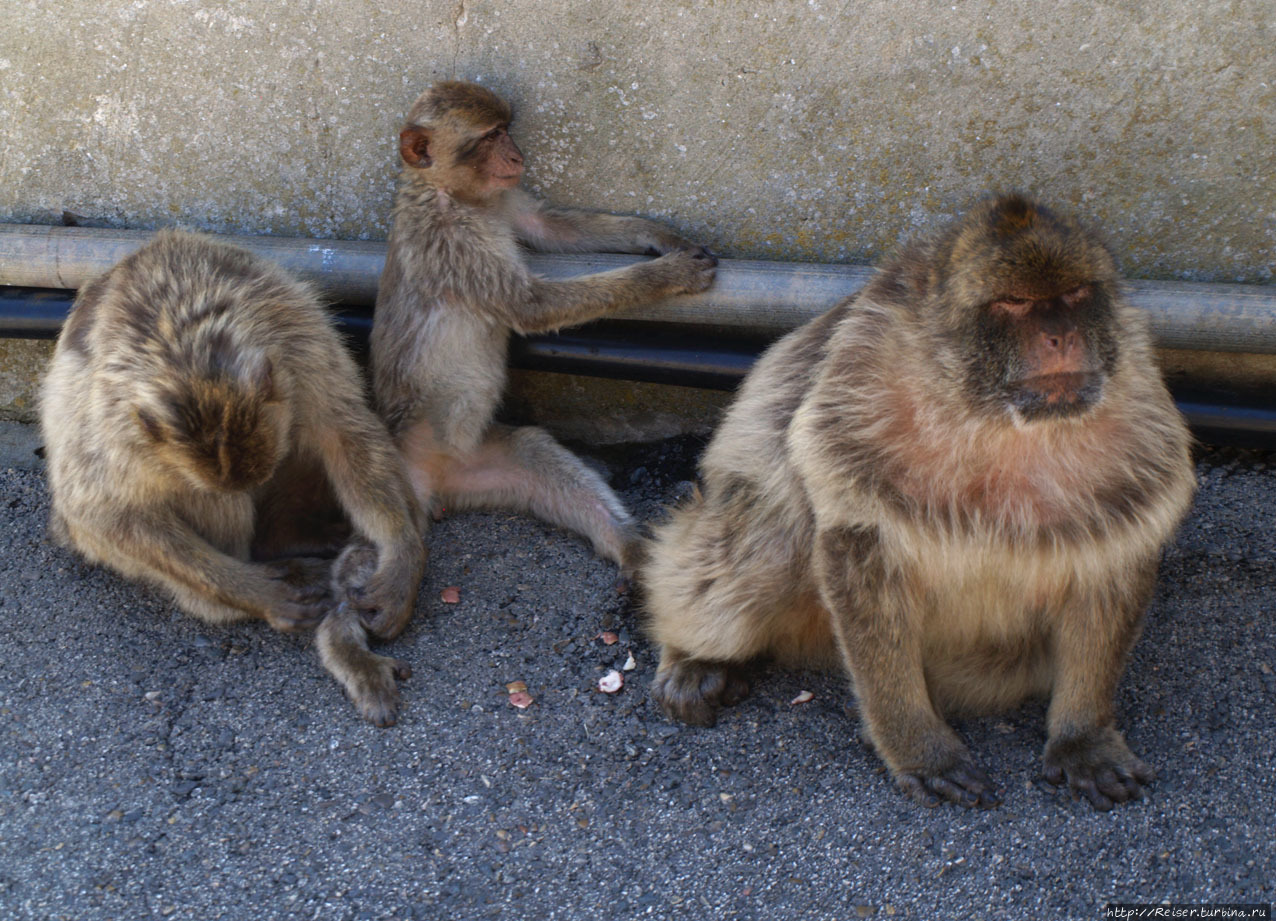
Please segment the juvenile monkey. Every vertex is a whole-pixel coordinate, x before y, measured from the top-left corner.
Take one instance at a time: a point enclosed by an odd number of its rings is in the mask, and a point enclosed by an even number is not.
[[[518,190],[524,158],[509,134],[511,108],[487,88],[464,82],[441,82],[428,89],[414,104],[399,137],[402,171],[375,312],[371,356],[377,406],[403,454],[418,498],[426,510],[504,507],[524,511],[588,537],[599,554],[628,567],[635,544],[635,528],[630,516],[602,478],[538,427],[511,428],[491,421],[505,387],[508,336],[551,331],[646,301],[705,290],[714,278],[716,257],[649,220],[546,207]],[[567,281],[547,281],[530,273],[520,246],[559,252],[608,251],[659,255],[655,260]]]
[[[407,676],[403,664],[368,651],[365,627],[381,638],[397,635],[410,616],[426,558],[415,503],[389,434],[365,403],[358,372],[312,291],[263,259],[196,235],[167,230],[80,291],[58,341],[43,389],[41,411],[52,501],[51,535],[90,560],[168,591],[184,611],[215,624],[260,617],[277,630],[297,630],[320,622],[321,657],[366,717],[381,726],[394,722],[398,699],[395,677]],[[366,565],[345,564],[335,589],[349,600],[336,609],[328,589],[329,565],[310,556],[313,546],[290,552],[277,530],[287,531],[288,495],[337,501],[368,548],[357,543]]]
[[[654,636],[663,650],[652,693],[672,716],[703,726],[748,690],[733,666],[761,654],[792,663],[846,667],[869,738],[902,789],[929,806],[944,798],[970,807],[995,805],[997,790],[946,722],[944,713],[1004,709],[1033,694],[1049,697],[1045,776],[1068,785],[1101,810],[1140,796],[1154,772],[1131,752],[1114,722],[1113,696],[1152,591],[1159,553],[1190,505],[1194,487],[1188,433],[1154,366],[1146,320],[1123,300],[1111,253],[1078,224],[1018,195],[985,201],[945,233],[913,245],[882,267],[862,292],[781,340],[756,365],[700,463],[700,493],[658,530],[642,572]]]

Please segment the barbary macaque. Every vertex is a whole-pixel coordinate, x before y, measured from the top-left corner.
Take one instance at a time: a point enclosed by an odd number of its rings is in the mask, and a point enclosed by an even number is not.
[[[499,96],[477,84],[451,81],[436,84],[417,99],[399,136],[402,170],[375,313],[371,353],[376,404],[403,454],[419,502],[432,513],[494,506],[524,511],[589,538],[597,554],[630,568],[637,543],[635,522],[602,478],[540,428],[499,425],[492,420],[506,385],[507,342],[511,331],[521,335],[552,331],[648,301],[705,290],[715,277],[715,256],[649,220],[545,206],[518,189],[524,158],[509,134],[512,110]],[[615,270],[562,281],[539,279],[526,266],[522,246],[543,251],[649,253],[656,259]]]
[[[639,575],[661,657],[652,693],[670,715],[703,726],[748,691],[738,665],[764,655],[792,664],[842,666],[849,673],[868,738],[903,790],[930,806],[943,799],[969,806],[996,805],[998,790],[945,720],[948,713],[1001,711],[1032,695],[1049,698],[1044,774],[1103,809],[1139,797],[1154,773],[1127,745],[1114,720],[1114,694],[1152,594],[1159,554],[1190,506],[1194,489],[1189,434],[1155,367],[1146,319],[1123,299],[1112,254],[1078,223],[1017,194],[987,200],[943,233],[913,244],[882,266],[864,290],[778,342],[757,363],[701,460],[699,492],[658,529]]]
[[[366,718],[381,726],[393,723],[399,703],[395,677],[407,675],[403,663],[368,651],[366,630],[383,639],[400,633],[411,615],[426,559],[419,513],[395,446],[365,400],[358,371],[313,292],[270,262],[199,235],[167,230],[80,290],[57,344],[43,388],[41,412],[52,500],[51,535],[89,560],[168,591],[184,611],[214,624],[261,618],[277,630],[294,631],[320,623],[321,656]],[[330,583],[332,564],[313,555],[352,526],[357,535],[348,553],[362,556],[338,569],[358,576]],[[322,540],[290,541],[301,530],[290,516],[308,514],[325,523]]]

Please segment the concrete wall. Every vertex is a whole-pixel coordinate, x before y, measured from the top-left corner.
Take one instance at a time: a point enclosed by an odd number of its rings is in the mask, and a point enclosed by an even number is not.
[[[1075,209],[1105,229],[1132,277],[1271,283],[1276,235],[1276,9],[1270,0],[1126,2],[830,2],[822,0],[657,0],[643,3],[395,0],[227,0],[8,0],[0,40],[0,221],[60,223],[65,211],[87,226],[151,227],[178,224],[215,231],[364,239],[383,239],[394,185],[397,127],[416,93],[437,77],[477,78],[511,97],[517,109],[516,135],[528,156],[527,186],[552,201],[658,216],[729,256],[870,263],[904,237],[943,221],[988,188],[1020,187]]]

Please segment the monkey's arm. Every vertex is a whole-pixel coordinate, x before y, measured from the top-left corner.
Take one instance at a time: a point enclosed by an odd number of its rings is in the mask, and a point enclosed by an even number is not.
[[[377,566],[365,583],[351,588],[351,601],[364,611],[368,629],[380,638],[391,638],[403,630],[412,615],[427,556],[421,535],[424,527],[416,513],[416,502],[402,467],[402,462],[381,422],[366,409],[361,394],[336,387],[316,396],[312,406],[315,429],[309,433],[340,503],[354,525],[377,548]],[[353,367],[348,379],[355,380]]]
[[[973,761],[965,745],[935,711],[927,689],[920,646],[921,625],[906,588],[895,575],[896,567],[888,567],[878,530],[870,526],[823,527],[816,536],[815,573],[821,600],[831,614],[835,637],[852,676],[856,698],[873,744],[904,792],[930,806],[942,797],[967,806],[993,805],[997,802],[993,783]]]
[[[1053,784],[1067,784],[1099,810],[1109,809],[1116,803],[1141,798],[1143,785],[1155,778],[1152,769],[1133,754],[1115,725],[1114,696],[1128,653],[1140,632],[1144,611],[1153,591],[1156,566],[1154,559],[1141,565],[1126,585],[1114,586],[1110,591],[1075,600],[1062,613],[1054,634],[1055,677],[1047,719],[1048,737],[1044,757],[1046,778]]]
[[[544,252],[606,252],[660,255],[679,250],[696,250],[701,248],[656,222],[644,218],[583,211],[575,209],[546,206],[528,196],[519,194],[513,201],[512,225],[520,241],[536,250]]]
[[[285,562],[278,565],[251,564],[220,552],[174,514],[127,507],[111,515],[103,515],[108,525],[96,527],[91,535],[74,528],[76,541],[100,559],[129,576],[150,579],[172,590],[185,610],[210,622],[226,622],[248,617],[264,619],[274,628],[286,632],[314,625],[328,608],[323,591],[312,586],[294,586],[287,580],[296,570]]]
[[[523,335],[553,331],[565,326],[576,325],[633,306],[680,294],[696,293],[709,287],[714,277],[716,258],[706,253],[676,251],[653,260],[609,271],[567,280],[548,280],[530,277],[528,295],[523,301],[506,305],[506,314],[502,319],[515,331]]]

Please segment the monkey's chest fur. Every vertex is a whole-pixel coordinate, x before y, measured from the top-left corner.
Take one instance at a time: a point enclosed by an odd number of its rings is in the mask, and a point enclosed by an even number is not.
[[[931,535],[899,534],[886,538],[901,541],[890,549],[897,563],[910,557],[916,564],[908,584],[881,590],[899,595],[879,600],[902,602],[866,605],[857,615],[880,620],[900,618],[899,624],[879,623],[883,630],[897,631],[905,641],[917,643],[930,697],[940,713],[995,712],[1014,707],[1029,697],[1049,697],[1055,678],[1054,645],[1061,631],[1084,631],[1090,617],[1121,616],[1115,597],[1129,581],[1129,567],[1147,566],[1147,558],[1132,560],[1119,544],[1096,545],[1081,555],[1050,551],[1029,552],[997,542],[977,539],[937,540]],[[776,607],[763,616],[769,641],[766,654],[785,664],[834,670],[843,666],[835,638],[834,616],[822,602],[814,583],[783,595],[771,595]],[[1108,586],[1108,592],[1080,592],[1079,586]],[[846,560],[846,567],[860,567],[860,561]]]

